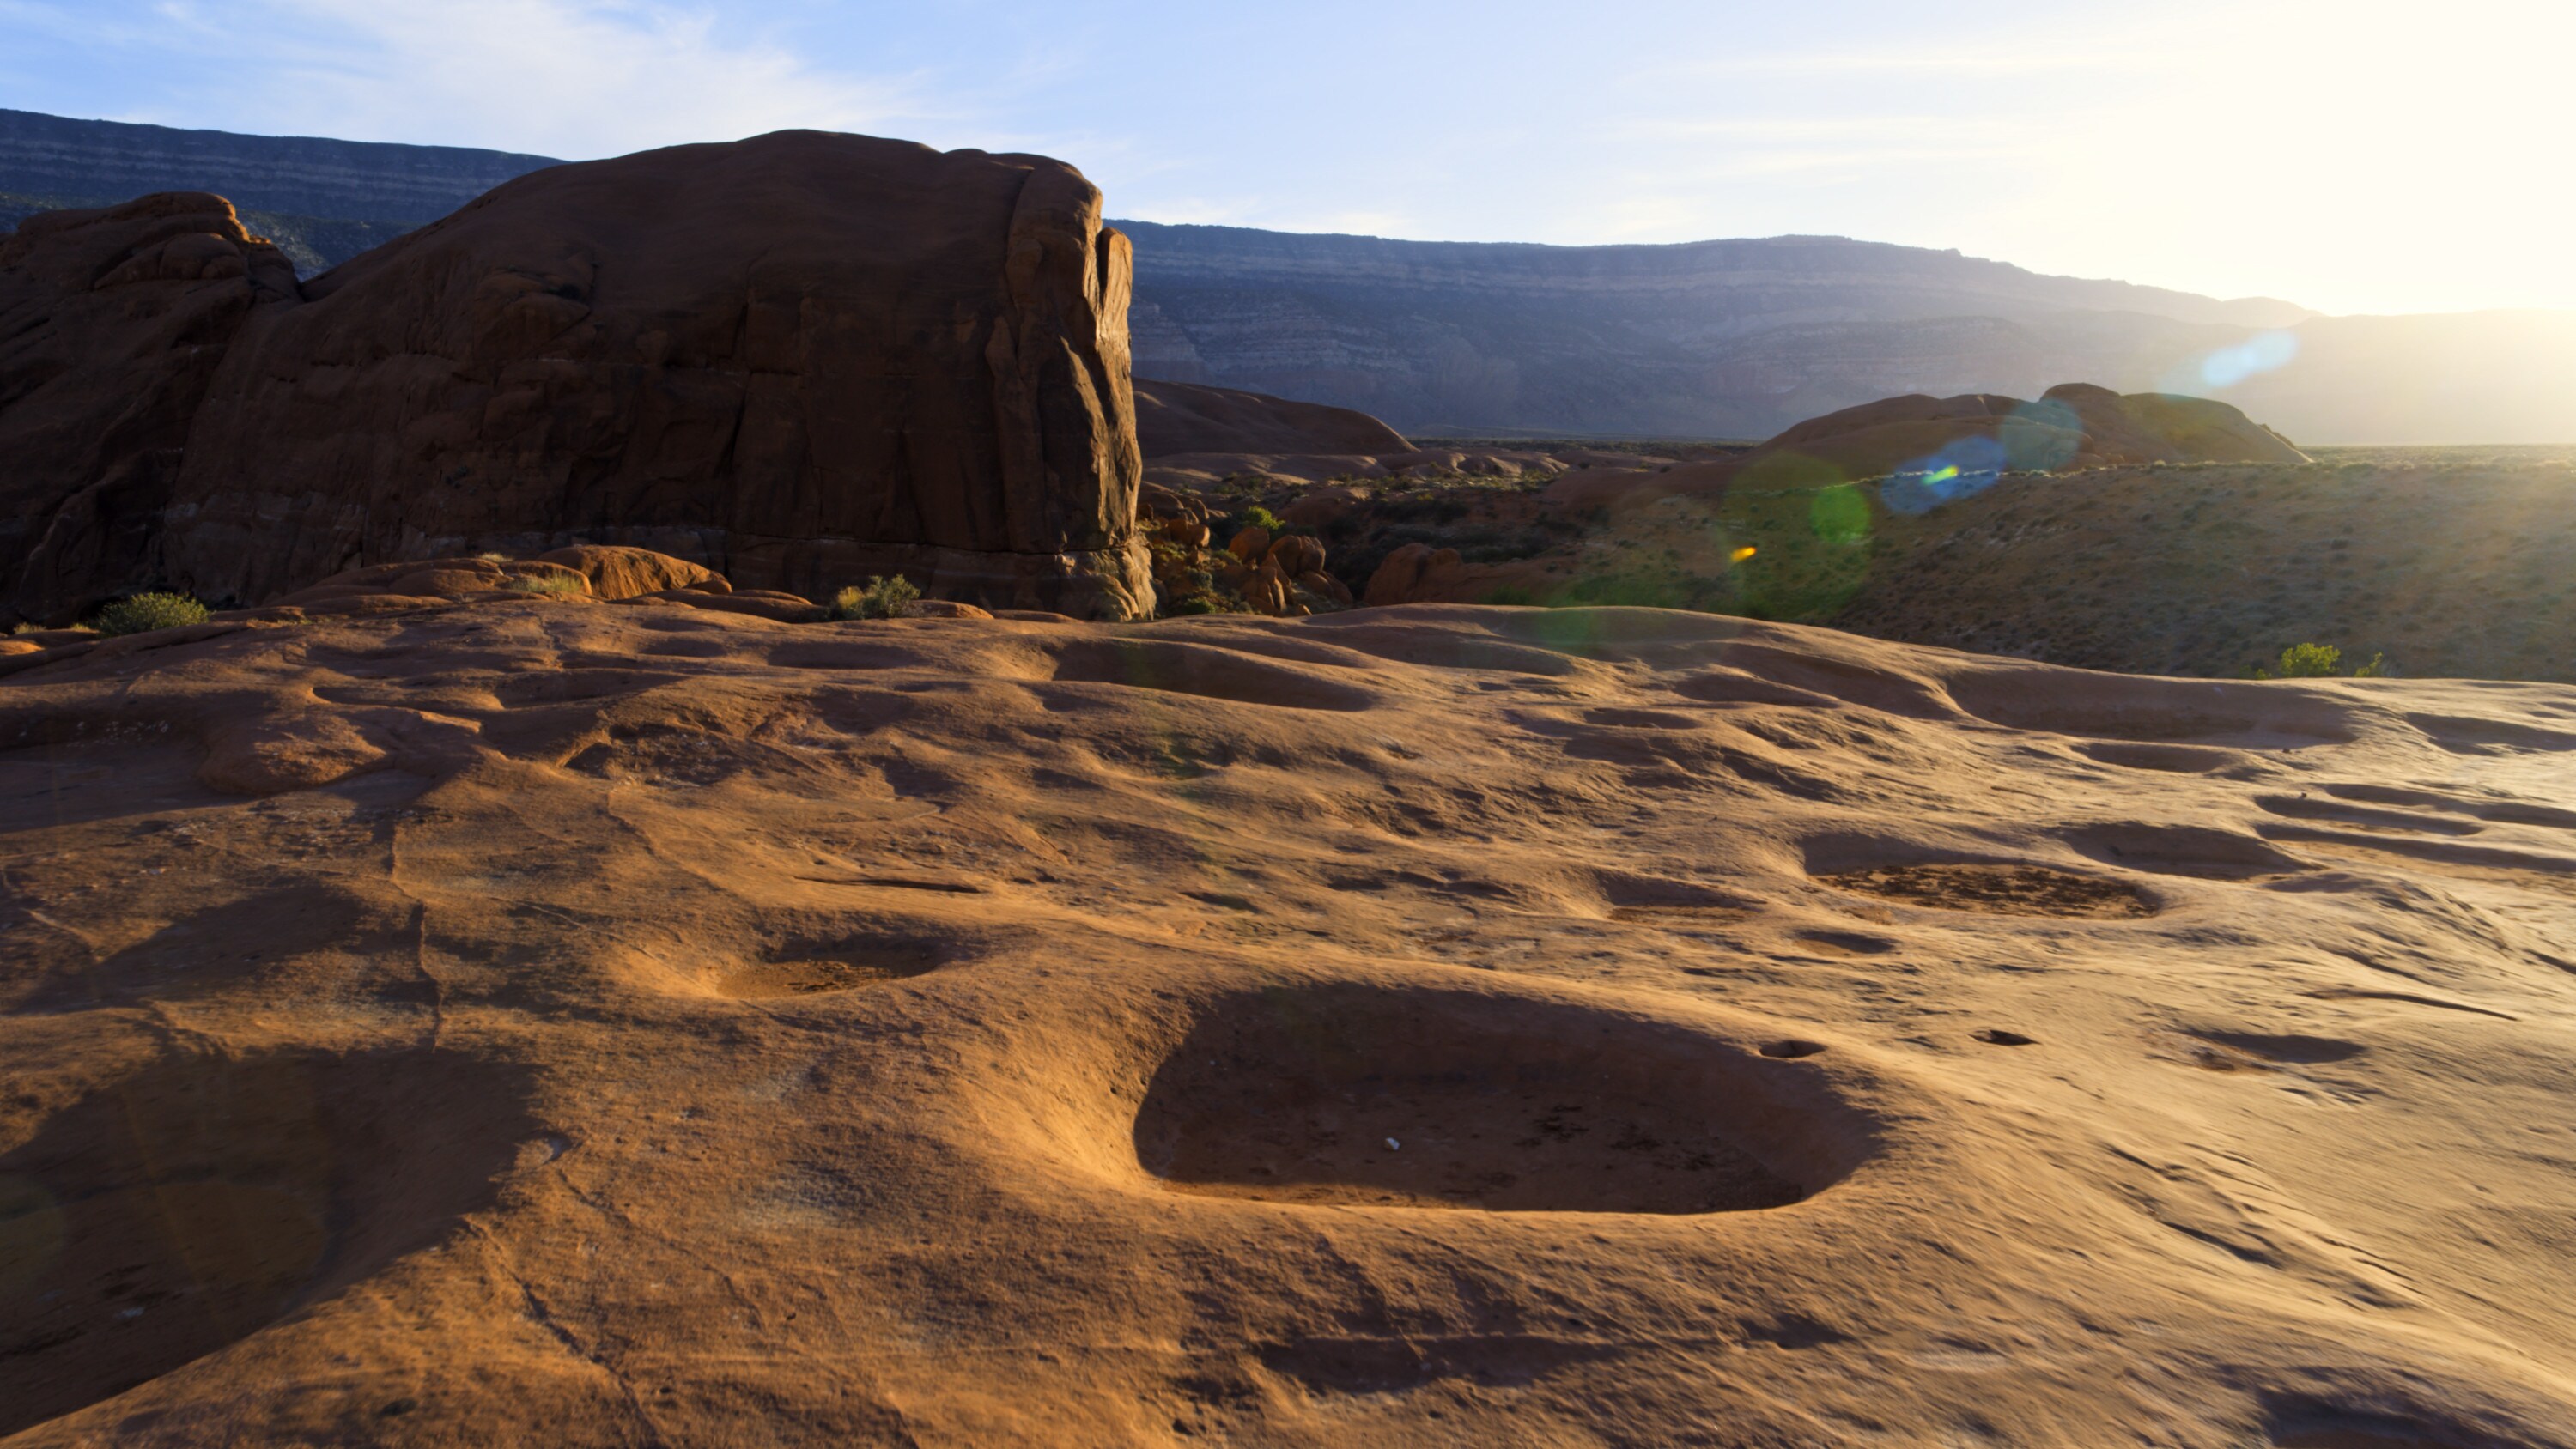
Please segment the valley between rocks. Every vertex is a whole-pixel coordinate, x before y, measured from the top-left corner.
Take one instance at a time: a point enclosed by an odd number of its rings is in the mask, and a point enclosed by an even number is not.
[[[2562,1445],[2576,1442],[2576,1085],[2567,1024],[2576,993],[2576,689],[2404,680],[2232,683],[2107,676],[1738,619],[1640,609],[1399,608],[1110,626],[1030,617],[805,624],[687,607],[528,598],[129,640],[0,680],[0,1437],[17,1446],[228,1442],[1070,1444]]]

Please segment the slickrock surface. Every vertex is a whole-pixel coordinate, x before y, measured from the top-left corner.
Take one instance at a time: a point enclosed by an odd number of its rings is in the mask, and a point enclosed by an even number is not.
[[[128,636],[0,680],[6,903],[0,945],[0,1430],[19,1445],[256,1443],[1469,1444],[2563,1445],[2576,1442],[2576,952],[2576,690],[2449,682],[2220,683],[2105,676],[1704,615],[1437,607],[1112,626],[1033,618],[794,624],[657,602],[491,597],[404,612]]]

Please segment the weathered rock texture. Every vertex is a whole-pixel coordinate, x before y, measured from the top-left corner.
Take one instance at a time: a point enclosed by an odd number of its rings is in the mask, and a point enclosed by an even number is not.
[[[1145,457],[1212,453],[1363,455],[1412,452],[1413,445],[1398,432],[1365,413],[1234,389],[1139,379],[1135,385],[1139,441]]]
[[[188,430],[231,338],[255,312],[296,300],[292,268],[274,248],[249,236],[222,197],[176,192],[97,211],[56,211],[32,218],[0,243],[0,603],[26,617],[62,622],[121,586],[147,581],[161,514],[178,477]]]
[[[1180,1446],[1993,1449],[2568,1449],[2576,1425],[2576,1075],[2569,1068],[2576,688],[2452,680],[2175,681],[2094,674],[1737,619],[1638,609],[1413,609],[1119,625],[964,618],[790,624],[699,609],[523,597],[186,638],[134,636],[0,679],[0,851],[9,862],[0,984],[0,1439],[14,1449],[204,1449],[210,1445],[1176,1449]]]
[[[934,596],[1122,618],[1151,608],[1150,574],[1133,519],[1139,472],[1124,323],[1130,262],[1124,238],[1100,225],[1098,192],[1061,162],[800,131],[558,168],[522,179],[319,280],[300,295],[276,250],[251,243],[219,198],[155,197],[112,212],[33,218],[10,244],[0,298],[12,322],[0,362],[0,437],[26,436],[0,467],[22,534],[58,512],[77,529],[49,547],[27,536],[0,563],[19,614],[59,622],[118,591],[159,584],[222,602],[257,602],[362,564],[593,543],[642,544],[714,567],[744,586],[822,596],[871,574],[907,573]]]

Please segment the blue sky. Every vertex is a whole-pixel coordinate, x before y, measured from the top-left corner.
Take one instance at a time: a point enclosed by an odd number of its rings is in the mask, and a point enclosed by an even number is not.
[[[1580,243],[1819,233],[1950,248],[2061,274],[2116,277],[2226,296],[2274,295],[2337,312],[2574,306],[2576,109],[2567,103],[2576,3],[2457,0],[2438,6],[2362,0],[2136,0],[2120,5],[1865,0],[1534,3],[1027,3],[1023,0],[736,4],[613,0],[0,0],[0,106],[264,133],[477,145],[579,158],[804,125],[1056,155],[1083,167],[1122,216],[1425,238]]]

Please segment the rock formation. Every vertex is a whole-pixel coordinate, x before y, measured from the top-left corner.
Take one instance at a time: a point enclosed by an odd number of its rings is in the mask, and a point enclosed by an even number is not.
[[[56,211],[32,218],[0,243],[0,605],[23,617],[62,622],[119,588],[148,581],[161,514],[178,477],[190,425],[233,335],[255,312],[291,304],[297,296],[291,267],[275,249],[247,234],[224,199],[204,193],[155,195],[102,211]]]
[[[1151,609],[1149,566],[1132,518],[1139,473],[1124,324],[1130,261],[1124,238],[1100,225],[1098,191],[1061,162],[793,131],[728,145],[683,147],[531,174],[316,281],[296,305],[252,308],[249,282],[231,280],[226,300],[185,293],[223,322],[186,332],[188,376],[151,409],[141,448],[160,460],[130,525],[124,551],[81,572],[14,570],[19,613],[58,622],[120,589],[163,583],[221,602],[256,602],[361,564],[592,543],[642,544],[709,564],[748,588],[823,596],[866,575],[904,572],[936,596],[1118,619]],[[75,347],[109,333],[36,252],[46,238],[78,233],[87,259],[113,249],[103,221],[34,220],[9,253],[32,258],[1,282]],[[104,375],[39,407],[0,392],[0,426],[67,438],[121,416],[130,387]],[[28,498],[94,483],[115,460],[76,472],[33,454],[11,472]],[[222,204],[201,198],[137,202],[139,216]],[[50,378],[62,370],[34,354],[10,376]],[[236,226],[188,248],[247,247]]]
[[[1365,413],[1228,388],[1139,379],[1135,383],[1138,435],[1145,458],[1192,454],[1279,454],[1374,455],[1413,452],[1413,445],[1393,429]]]
[[[1938,399],[1918,394],[1881,400],[1807,420],[1764,442],[1746,461],[1787,452],[1829,463],[1846,478],[1880,477],[1956,452],[1958,463],[2030,471],[2185,462],[2304,462],[2306,455],[2229,404],[2201,398],[2160,394],[2121,395],[2098,385],[2071,383],[2051,387],[2034,403],[1985,393]]]

